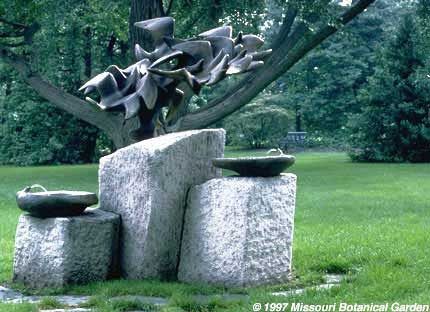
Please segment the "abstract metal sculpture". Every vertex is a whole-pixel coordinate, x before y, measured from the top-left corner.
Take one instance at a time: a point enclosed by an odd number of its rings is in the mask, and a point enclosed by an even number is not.
[[[18,191],[16,195],[16,200],[19,208],[27,212],[33,216],[42,218],[59,217],[65,217],[76,216],[82,214],[86,208],[97,203],[98,199],[95,193],[79,191],[48,191],[41,185],[36,184],[25,188],[21,191]],[[35,188],[41,188],[44,192],[30,192]]]
[[[190,99],[187,95],[191,93],[198,94],[203,85],[211,86],[221,81],[227,76],[247,72],[262,66],[264,58],[270,54],[272,50],[257,51],[264,44],[263,40],[254,35],[244,35],[240,32],[234,39],[232,35],[232,27],[228,26],[219,27],[202,33],[196,38],[185,40],[174,38],[174,32],[175,20],[170,17],[162,17],[135,23],[135,26],[140,27],[151,34],[155,47],[155,51],[147,52],[136,43],[135,49],[136,63],[123,70],[113,64],[102,73],[96,76],[83,85],[79,90],[85,90],[85,94],[97,90],[100,96],[99,102],[87,97],[88,101],[106,111],[125,110],[125,121],[135,117],[139,117],[140,127],[130,132],[130,137],[136,140],[142,140],[153,136],[156,124],[168,122],[173,118],[181,103]],[[168,107],[166,117],[162,115],[162,107]]]
[[[279,175],[295,163],[295,157],[291,155],[286,155],[279,149],[272,149],[267,153],[278,152],[280,155],[272,156],[225,158],[216,158],[212,160],[213,165],[219,168],[231,170],[237,172],[240,176],[255,177],[271,177]]]

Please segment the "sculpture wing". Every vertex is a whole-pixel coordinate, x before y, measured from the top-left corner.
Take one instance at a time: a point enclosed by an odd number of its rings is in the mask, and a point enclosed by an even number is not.
[[[140,101],[139,96],[137,93],[133,93],[123,99],[123,103],[125,108],[125,115],[124,119],[127,120],[136,116],[137,115],[140,108]]]
[[[243,35],[242,38],[241,42],[240,42],[248,52],[254,52],[260,48],[264,43],[264,42],[262,39],[255,35]]]
[[[226,72],[229,66],[228,64],[229,56],[230,55],[224,55],[223,59],[219,62],[217,66],[211,71],[210,79],[207,83],[208,86],[213,85],[217,83],[226,77]]]
[[[148,74],[144,76],[138,81],[136,88],[136,93],[138,93],[143,99],[147,108],[151,111],[155,106],[158,95],[158,89],[156,84],[149,74]]]
[[[246,71],[251,63],[252,62],[252,58],[250,55],[246,55],[246,56],[230,64],[230,65],[226,73],[228,75],[238,74]]]
[[[114,106],[115,102],[123,96],[120,91],[117,83],[113,75],[109,72],[105,72],[96,76],[82,86],[79,90],[83,90],[89,87],[94,91],[94,86],[98,91],[102,100],[98,104],[102,109],[106,109]]]
[[[171,17],[161,17],[138,22],[137,21],[134,25],[147,31],[150,33],[153,39],[156,46],[163,42],[163,37],[173,37],[174,33],[174,29],[175,23],[174,19]]]
[[[230,38],[232,37],[232,27],[230,26],[221,26],[207,31],[200,34],[199,35],[199,36],[204,38],[214,36],[220,36]]]
[[[198,40],[196,41],[189,41],[177,44],[172,47],[173,49],[181,51],[185,53],[193,58],[197,61],[203,59],[205,64],[209,64],[212,60],[213,59],[212,48],[210,42],[205,40]]]
[[[163,56],[156,61],[150,65],[150,68],[153,68],[157,66],[165,63],[168,62],[173,59],[178,57],[179,56],[183,55],[183,52],[178,50],[176,50]]]
[[[205,39],[210,42],[213,51],[213,55],[216,56],[222,50],[224,50],[226,54],[233,56],[234,50],[234,43],[232,39],[230,38],[223,37],[219,36],[212,36],[214,37],[209,37]]]

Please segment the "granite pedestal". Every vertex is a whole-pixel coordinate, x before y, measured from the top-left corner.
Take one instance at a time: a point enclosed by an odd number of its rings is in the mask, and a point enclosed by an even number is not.
[[[43,219],[21,214],[16,233],[13,275],[14,281],[23,283],[27,286],[36,288],[49,287],[59,287],[71,284],[83,284],[93,281],[106,280],[118,270],[118,239],[120,219],[118,215],[98,209],[87,209],[82,216],[59,218],[49,218]]]
[[[275,177],[226,177],[213,179],[192,188],[189,193],[185,217],[184,231],[178,276],[180,281],[214,284],[229,287],[242,287],[285,282],[289,280],[291,269],[296,187],[296,176],[292,174],[285,174]]]

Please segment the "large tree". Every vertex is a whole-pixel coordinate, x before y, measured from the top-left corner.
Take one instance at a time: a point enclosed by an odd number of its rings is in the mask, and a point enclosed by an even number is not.
[[[218,121],[244,106],[275,80],[286,72],[309,52],[372,4],[376,0],[354,0],[351,6],[342,7],[329,0],[301,1],[281,1],[285,8],[282,24],[272,43],[273,54],[265,61],[266,66],[245,77],[229,88],[219,97],[212,100],[204,106],[191,112],[187,111],[176,119],[174,124],[169,125],[167,131],[171,132],[206,127]],[[39,29],[38,22],[28,23],[1,18],[0,21],[4,27],[0,35],[4,39],[0,45],[0,57],[20,73],[25,82],[30,86],[43,98],[49,101],[57,107],[64,110],[104,131],[114,143],[117,148],[133,143],[128,134],[130,130],[136,127],[134,122],[124,123],[122,114],[99,111],[78,97],[65,91],[46,80],[43,75],[37,72],[32,68],[32,64],[35,60],[31,53],[31,47],[34,35]],[[217,14],[222,13],[223,6],[232,1],[212,0],[176,0],[172,0],[165,3],[161,0],[132,0],[129,21],[129,38],[128,47],[132,47],[136,43],[146,46],[150,45],[145,35],[133,27],[134,22],[141,20],[167,15],[175,7],[186,4],[206,7],[211,6],[210,14],[214,15],[211,19],[216,20]],[[125,52],[127,44],[123,41],[122,45]]]
[[[370,77],[368,86],[361,93],[363,112],[351,120],[352,130],[351,143],[356,149],[350,154],[353,159],[361,161],[414,162],[430,162],[430,84],[427,78],[428,72],[426,65],[428,57],[423,49],[423,33],[417,26],[412,14],[408,14],[403,18],[395,35],[382,52],[374,75]]]

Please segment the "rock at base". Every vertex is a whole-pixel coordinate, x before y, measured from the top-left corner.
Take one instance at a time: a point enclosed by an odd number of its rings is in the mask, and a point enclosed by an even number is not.
[[[268,178],[258,177],[230,177],[213,179],[201,185],[193,187],[189,192],[178,276],[180,281],[204,283],[233,287],[242,287],[284,282],[288,281],[291,269],[296,187],[296,176],[292,174],[282,174],[281,176]]]
[[[49,218],[43,219],[26,215],[21,215],[18,224],[15,242],[14,269],[14,281],[23,283],[27,286],[36,288],[49,287],[59,287],[71,284],[84,284],[92,281],[105,280],[115,272],[118,259],[116,258],[120,220],[118,215],[98,209],[87,209],[82,216],[61,218]]]
[[[210,161],[214,158],[223,156],[225,139],[225,131],[221,129],[209,129],[174,133],[140,142],[119,150],[112,154],[101,159],[99,172],[100,206],[103,210],[111,211],[121,215],[120,261],[123,277],[130,279],[155,278],[162,279],[171,279],[176,277],[177,268],[185,205],[187,192],[191,186],[202,183],[210,179],[221,175],[221,170],[214,167]]]

